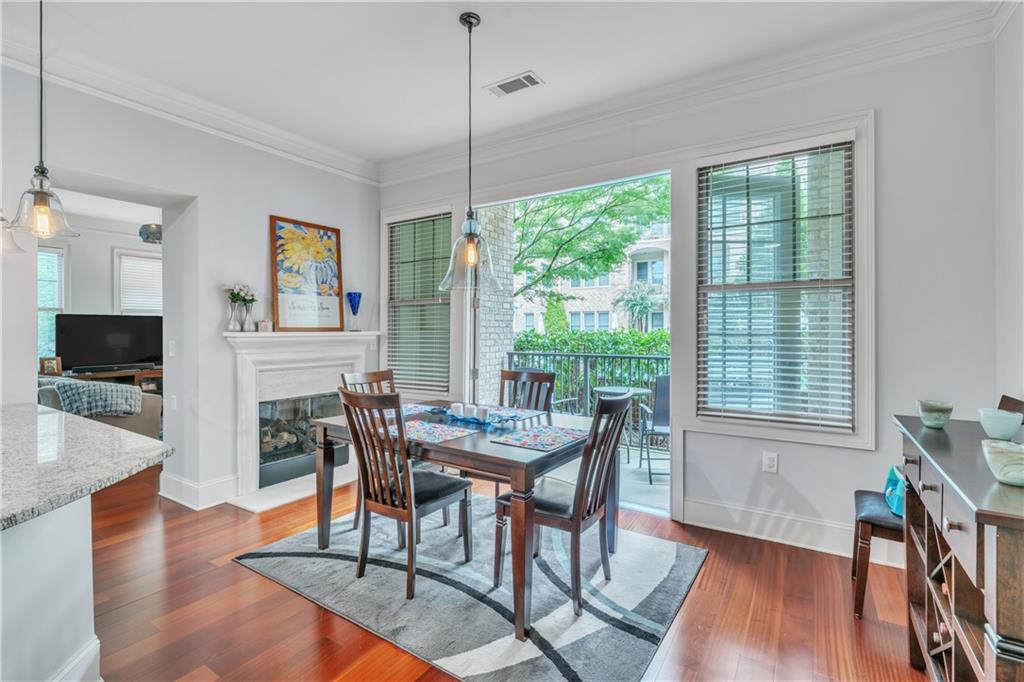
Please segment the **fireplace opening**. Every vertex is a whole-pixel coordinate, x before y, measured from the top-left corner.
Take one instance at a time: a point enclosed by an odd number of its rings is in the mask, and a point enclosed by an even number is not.
[[[342,405],[338,393],[321,394],[259,402],[259,446],[260,450],[259,487],[262,488],[315,472],[316,438],[314,420],[342,414]],[[336,451],[336,467],[348,462],[347,448],[339,447]]]

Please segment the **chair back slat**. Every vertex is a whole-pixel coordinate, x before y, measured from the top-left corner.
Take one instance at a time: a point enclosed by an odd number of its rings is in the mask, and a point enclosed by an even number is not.
[[[1002,395],[998,405],[998,409],[1008,411],[1024,413],[1024,401],[1021,400],[1008,395]]]
[[[656,427],[666,427],[670,425],[670,375],[662,375],[655,378],[654,402],[653,406],[652,425]]]
[[[585,443],[576,485],[573,522],[582,523],[601,510],[606,502],[607,492],[626,419],[632,398],[632,391],[620,396],[610,397],[601,396],[598,400],[589,435]]]
[[[392,370],[386,369],[360,373],[345,373],[341,374],[342,387],[347,390],[362,393],[378,394],[389,393],[395,393],[394,375]]]
[[[350,436],[357,456],[364,499],[382,505],[402,510],[410,509],[414,496],[408,450],[401,410],[400,396],[396,393],[372,393],[355,391],[339,388]],[[389,431],[389,422],[393,422],[398,433],[393,438]]]
[[[499,405],[534,410],[551,411],[556,375],[552,373],[528,369],[516,369],[512,370],[500,370]]]

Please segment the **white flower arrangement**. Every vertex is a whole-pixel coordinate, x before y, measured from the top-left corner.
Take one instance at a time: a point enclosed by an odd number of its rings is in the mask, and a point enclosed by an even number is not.
[[[253,289],[248,285],[239,283],[226,287],[229,301],[233,303],[251,304],[256,302],[257,298]]]

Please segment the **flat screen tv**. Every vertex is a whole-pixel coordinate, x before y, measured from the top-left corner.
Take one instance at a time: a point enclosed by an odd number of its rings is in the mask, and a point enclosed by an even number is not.
[[[111,368],[142,363],[162,364],[162,316],[60,314],[56,317],[56,354],[61,357],[62,368],[66,370],[78,368],[103,366]]]

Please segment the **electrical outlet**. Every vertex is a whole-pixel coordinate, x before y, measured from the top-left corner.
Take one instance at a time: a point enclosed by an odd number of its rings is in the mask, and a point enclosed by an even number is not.
[[[769,473],[778,474],[778,462],[779,456],[777,452],[763,451],[762,454],[762,472]]]
[[[175,357],[176,351],[176,344],[174,340],[168,340],[168,357]]]
[[[177,411],[177,400],[176,395],[168,395],[168,406],[171,411]]]

